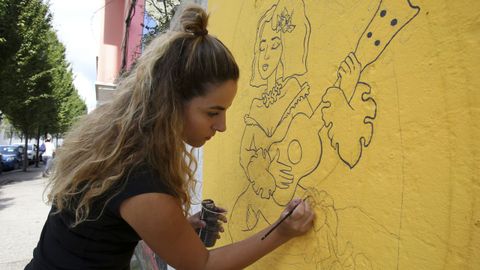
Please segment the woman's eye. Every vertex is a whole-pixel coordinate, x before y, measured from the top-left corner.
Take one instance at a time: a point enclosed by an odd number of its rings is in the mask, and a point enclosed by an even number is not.
[[[208,112],[207,115],[211,117],[213,117],[219,114],[218,112]]]

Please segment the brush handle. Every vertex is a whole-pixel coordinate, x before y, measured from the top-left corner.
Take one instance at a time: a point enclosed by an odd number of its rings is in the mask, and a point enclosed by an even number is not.
[[[300,202],[291,209],[285,216],[270,229],[261,239],[262,240],[263,240],[275,229],[284,221],[291,215],[301,202]],[[302,200],[305,201],[305,200],[306,199]]]

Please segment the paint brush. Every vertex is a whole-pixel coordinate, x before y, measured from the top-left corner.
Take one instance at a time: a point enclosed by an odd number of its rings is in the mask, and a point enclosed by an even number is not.
[[[284,221],[291,215],[301,202],[300,202],[294,206],[283,218],[268,231],[261,239],[262,240],[263,240]],[[307,196],[301,201],[304,202],[311,196]]]

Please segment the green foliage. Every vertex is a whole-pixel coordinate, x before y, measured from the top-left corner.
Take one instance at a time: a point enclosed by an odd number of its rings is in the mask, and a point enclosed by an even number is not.
[[[2,0],[3,5],[7,10],[2,11],[5,15],[2,19],[2,36],[6,42],[2,44],[6,49],[2,62],[2,70],[0,73],[0,85],[2,100],[0,104],[0,108],[15,127],[20,130],[26,133],[30,133],[35,126],[31,125],[30,121],[31,116],[35,114],[49,96],[50,67],[46,65],[48,55],[46,54],[47,46],[44,39],[46,33],[51,27],[50,23],[51,17],[48,11],[48,7],[39,1],[21,1]]]
[[[86,105],[80,98],[73,84],[73,74],[65,55],[65,47],[59,40],[51,24],[52,17],[48,5],[39,0],[0,0],[0,110],[14,127],[19,130],[28,138],[33,134],[48,133],[63,134],[79,116],[86,113]]]
[[[55,121],[50,121],[50,125],[48,127],[48,131],[51,133],[64,134],[79,117],[87,112],[87,109],[85,104],[78,94],[73,83],[73,73],[66,59],[64,46],[57,38],[56,34],[52,31],[48,34],[48,39],[50,43],[50,59],[51,65],[55,67],[52,71],[52,87],[55,106],[51,107],[56,109],[55,111]]]

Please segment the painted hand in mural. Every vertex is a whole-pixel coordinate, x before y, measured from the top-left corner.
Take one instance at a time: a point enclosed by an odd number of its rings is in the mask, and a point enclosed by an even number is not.
[[[276,181],[276,186],[280,189],[286,189],[292,184],[294,177],[291,172],[292,171],[292,167],[286,164],[279,161],[280,153],[281,152],[277,149],[274,156],[272,161],[269,167],[269,171],[274,177]]]
[[[252,187],[255,193],[263,198],[268,199],[272,195],[276,188],[275,177],[270,173],[269,168],[272,162],[267,150],[261,149],[263,148],[258,148],[255,152],[247,166],[248,173],[250,182],[252,182]]]
[[[338,71],[337,75],[338,73],[339,88],[342,89],[348,102],[350,102],[354,92],[357,84],[360,78],[361,70],[362,72],[361,64],[358,60],[355,54],[351,52],[347,56],[344,61],[342,61],[340,65]]]

